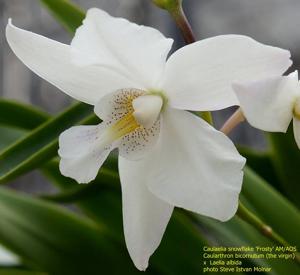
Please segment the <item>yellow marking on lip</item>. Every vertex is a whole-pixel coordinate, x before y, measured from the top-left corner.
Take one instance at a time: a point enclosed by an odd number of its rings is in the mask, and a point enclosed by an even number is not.
[[[293,113],[296,118],[300,120],[300,98],[298,98],[295,102],[294,106]]]
[[[130,113],[129,113],[123,117],[110,127],[109,130],[111,134],[115,140],[120,138],[134,131],[138,128],[142,126],[140,125],[139,125],[133,115],[133,112],[132,112]]]

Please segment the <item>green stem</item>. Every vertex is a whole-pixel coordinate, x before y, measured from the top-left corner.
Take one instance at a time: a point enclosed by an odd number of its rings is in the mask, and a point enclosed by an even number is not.
[[[190,24],[185,14],[181,4],[179,6],[173,9],[169,10],[170,15],[171,15],[182,34],[183,37],[187,45],[195,42],[196,41],[195,36],[192,29]]]
[[[239,208],[238,206],[237,216],[249,224],[250,224],[255,228],[261,233],[271,240],[280,245],[286,247],[291,245],[285,240],[285,239],[275,232],[273,230],[270,226],[266,224],[252,212],[244,205],[240,202],[239,203]],[[296,260],[299,264],[300,262],[300,257],[299,253],[296,253],[295,261]]]

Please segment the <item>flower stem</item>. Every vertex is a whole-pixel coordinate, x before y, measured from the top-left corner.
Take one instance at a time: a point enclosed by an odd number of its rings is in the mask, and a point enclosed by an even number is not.
[[[239,208],[238,206],[237,216],[249,224],[250,224],[255,228],[261,233],[271,240],[280,245],[286,247],[291,245],[285,240],[285,239],[275,232],[273,230],[270,226],[266,224],[252,212],[243,204],[239,201]],[[296,256],[295,259],[300,265],[300,256],[298,252],[295,253]]]
[[[196,41],[195,36],[192,29],[190,24],[186,16],[182,7],[182,5],[179,5],[178,7],[169,11],[176,24],[180,30],[184,39],[187,45],[195,42]]]
[[[245,121],[245,118],[240,108],[233,113],[233,114],[224,124],[221,128],[220,131],[227,135],[238,125],[242,122]]]
[[[273,231],[271,227],[267,225],[249,210],[245,207],[245,205],[240,202],[239,203],[239,207],[237,212],[237,216],[239,217],[253,226],[262,233],[266,236],[271,239],[277,243],[282,245],[285,246],[289,246],[289,245],[284,239],[274,232]]]

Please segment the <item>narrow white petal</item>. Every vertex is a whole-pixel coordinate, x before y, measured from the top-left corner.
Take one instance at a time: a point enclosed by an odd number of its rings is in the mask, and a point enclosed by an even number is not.
[[[300,150],[300,120],[294,117],[293,120],[293,128],[295,140],[298,147]]]
[[[173,205],[180,207],[223,221],[230,219],[236,212],[238,205],[238,199],[241,188],[243,176],[242,170],[245,164],[245,159],[239,155],[233,143],[222,133],[216,130],[204,121],[196,116],[185,111],[173,110],[170,109],[164,114],[162,122],[161,137],[151,157],[148,158],[148,163],[149,175],[146,175],[145,180],[149,188],[155,195]]]
[[[122,190],[123,212],[123,219],[126,244],[130,255],[136,267],[140,270],[145,270],[148,265],[148,261],[150,257],[159,245],[173,210],[172,206],[156,197],[148,190],[145,184],[145,178],[147,178],[148,168],[143,161],[130,161],[120,156],[119,161],[119,168]]]
[[[161,89],[168,93],[171,107],[188,110],[216,110],[239,104],[238,101],[232,90],[231,83],[235,81],[240,82],[253,80],[258,77],[262,78],[266,77],[282,75],[291,64],[290,55],[288,51],[273,47],[264,45],[246,36],[234,35],[223,35],[200,41],[184,47],[177,51],[168,59],[166,67],[164,82]]]
[[[2,246],[0,246],[0,265],[5,266],[9,266],[16,265],[20,264],[20,261],[18,257],[14,254]]]
[[[237,83],[233,84],[233,88],[240,103],[241,108],[248,122],[254,127],[265,131],[286,132],[287,129],[291,121],[293,114],[294,103],[297,96],[300,96],[300,87],[297,75],[291,75],[287,77],[274,77],[256,81],[243,83]]]
[[[106,66],[117,69],[137,84],[136,86],[125,86],[122,88],[146,88],[144,89],[154,88],[157,81],[161,75],[165,65],[167,55],[174,40],[165,38],[158,30],[144,26],[140,26],[122,18],[116,18],[111,16],[102,10],[93,8],[87,12],[87,16],[82,25],[77,31],[71,45],[74,50],[74,57],[77,63],[82,65],[91,64]]]
[[[63,175],[70,177],[81,183],[87,183],[93,180],[97,175],[100,168],[112,149],[113,147],[106,135],[105,128],[107,127],[103,124],[96,126],[76,126],[69,129],[62,133],[59,138],[59,149],[58,153],[61,158],[60,165],[60,170]]]
[[[9,22],[6,29],[6,34],[7,40],[11,48],[19,59],[34,72],[70,96],[83,102],[94,105],[102,96],[108,93],[124,87],[132,87],[136,84],[115,70],[102,66],[94,66],[92,65],[83,67],[75,64],[72,59],[71,47],[31,32],[20,29],[14,26]]]

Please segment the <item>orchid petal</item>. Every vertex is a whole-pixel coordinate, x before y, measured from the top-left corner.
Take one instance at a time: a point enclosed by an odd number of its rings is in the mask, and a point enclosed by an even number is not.
[[[71,47],[39,35],[16,27],[9,21],[6,30],[6,34],[7,40],[10,46],[19,59],[34,72],[70,96],[83,102],[94,105],[104,95],[108,93],[124,87],[132,87],[136,84],[117,71],[110,68],[92,65],[83,67],[74,64],[71,52]]]
[[[170,105],[175,108],[189,110],[202,111],[217,110],[238,104],[238,101],[231,88],[231,83],[235,81],[238,82],[248,81],[254,79],[258,76],[262,78],[266,77],[282,75],[291,64],[289,52],[278,48],[264,45],[248,37],[239,35],[223,35],[199,41],[184,47],[175,52],[167,61],[164,80],[161,88],[168,94]]]
[[[241,188],[243,176],[242,169],[245,163],[245,159],[239,154],[230,139],[223,134],[212,127],[203,120],[190,113],[183,111],[169,109],[165,111],[163,118],[161,132],[161,137],[151,156],[146,160],[149,172],[145,179],[150,190],[157,196],[170,204],[190,210],[223,221],[230,219],[236,212],[238,205],[238,198]]]
[[[233,88],[239,100],[242,111],[248,122],[254,127],[265,131],[276,132],[286,132],[293,116],[293,108],[296,97],[300,95],[300,87],[298,83],[298,75],[291,75],[287,77],[276,77],[245,83],[237,83],[233,84]]]
[[[100,168],[112,149],[113,149],[113,146],[108,139],[106,143],[105,129],[107,125],[101,124],[97,126],[78,126],[72,127],[61,134],[59,138],[59,149],[58,153],[61,158],[60,165],[60,170],[63,175],[70,177],[81,183],[87,183],[93,180],[97,175]]]
[[[147,177],[147,172],[148,168],[144,166],[144,162],[140,161],[131,161],[119,156],[119,168],[122,190],[123,212],[123,218],[125,237],[127,248],[132,259],[136,267],[140,270],[144,270],[147,268],[149,258],[160,244],[163,235],[172,213],[174,207],[154,196],[147,188],[145,184],[145,180]]]
[[[103,10],[93,8],[88,11],[82,26],[77,29],[76,33],[71,45],[74,50],[74,58],[77,63],[83,65],[89,65],[106,66],[118,71],[133,81],[137,85],[133,86],[123,86],[123,88],[136,88],[149,89],[154,88],[164,69],[167,56],[174,40],[165,38],[159,31],[153,28],[138,25],[122,18],[116,18],[111,16]]]
[[[293,119],[293,128],[295,140],[298,147],[300,150],[300,120],[295,117]]]
[[[10,251],[5,248],[6,247],[0,246],[0,265],[3,266],[9,266],[16,265],[20,264],[20,259],[14,254]]]

